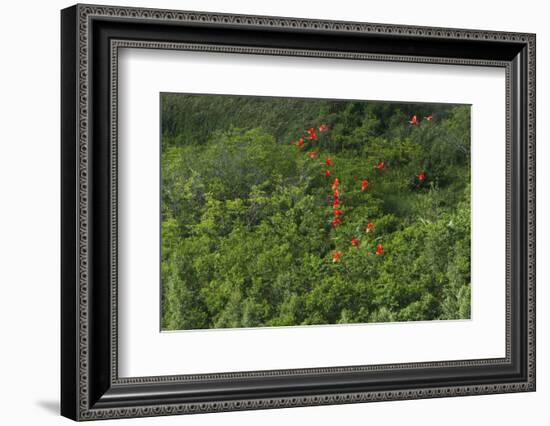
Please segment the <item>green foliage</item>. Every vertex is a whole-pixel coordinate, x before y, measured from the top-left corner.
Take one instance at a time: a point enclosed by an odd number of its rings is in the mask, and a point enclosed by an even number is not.
[[[162,263],[162,328],[168,330],[453,319],[470,318],[470,110],[469,106],[362,102],[204,95],[162,95],[161,214]],[[342,223],[334,228],[331,183],[336,176],[341,181],[338,188]],[[305,129],[314,126],[318,139],[308,142]],[[414,126],[407,121],[415,113],[420,121]],[[325,132],[316,131],[322,122],[328,126]],[[302,148],[295,145],[300,136],[304,141]],[[368,180],[367,189],[361,190],[362,180]],[[374,167],[383,160],[384,170]],[[430,113],[432,122],[422,118]],[[342,255],[333,261],[336,250]],[[333,164],[324,165],[328,156]],[[367,223],[374,224],[367,234]],[[375,254],[380,243],[382,254]],[[315,150],[317,158],[308,157]],[[331,177],[323,175],[329,168]]]

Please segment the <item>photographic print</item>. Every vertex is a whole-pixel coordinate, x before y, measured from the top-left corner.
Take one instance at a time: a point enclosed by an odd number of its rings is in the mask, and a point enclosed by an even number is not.
[[[77,4],[61,11],[61,414],[76,421],[499,394],[536,391],[536,35],[532,33],[216,13]]]
[[[470,105],[219,95],[161,93],[161,330],[267,327],[470,319]]]

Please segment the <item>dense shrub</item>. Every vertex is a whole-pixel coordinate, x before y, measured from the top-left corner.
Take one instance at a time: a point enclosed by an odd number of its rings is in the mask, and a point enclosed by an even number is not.
[[[224,96],[162,95],[161,233],[162,329],[192,329],[226,327],[247,327],[470,318],[470,106],[335,101]],[[336,176],[339,180],[338,196],[341,224],[330,223],[336,218],[332,185]],[[316,131],[316,141],[307,140],[309,127]],[[419,118],[415,125],[408,122],[414,114]],[[326,131],[318,131],[321,124],[327,125]],[[298,138],[303,138],[303,146],[297,147]]]

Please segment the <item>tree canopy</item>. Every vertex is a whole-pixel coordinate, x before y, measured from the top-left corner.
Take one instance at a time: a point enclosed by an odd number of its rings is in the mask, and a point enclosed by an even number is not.
[[[162,329],[168,330],[427,320],[470,318],[470,107],[466,105],[325,100],[236,96],[163,94],[161,98],[161,243]]]

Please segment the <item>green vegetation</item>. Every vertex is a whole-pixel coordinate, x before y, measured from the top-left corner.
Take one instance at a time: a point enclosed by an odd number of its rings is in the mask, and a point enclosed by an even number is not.
[[[162,98],[161,233],[162,329],[168,330],[453,319],[470,318],[470,106],[227,96],[163,94]],[[313,128],[316,140],[309,140],[308,128]]]

